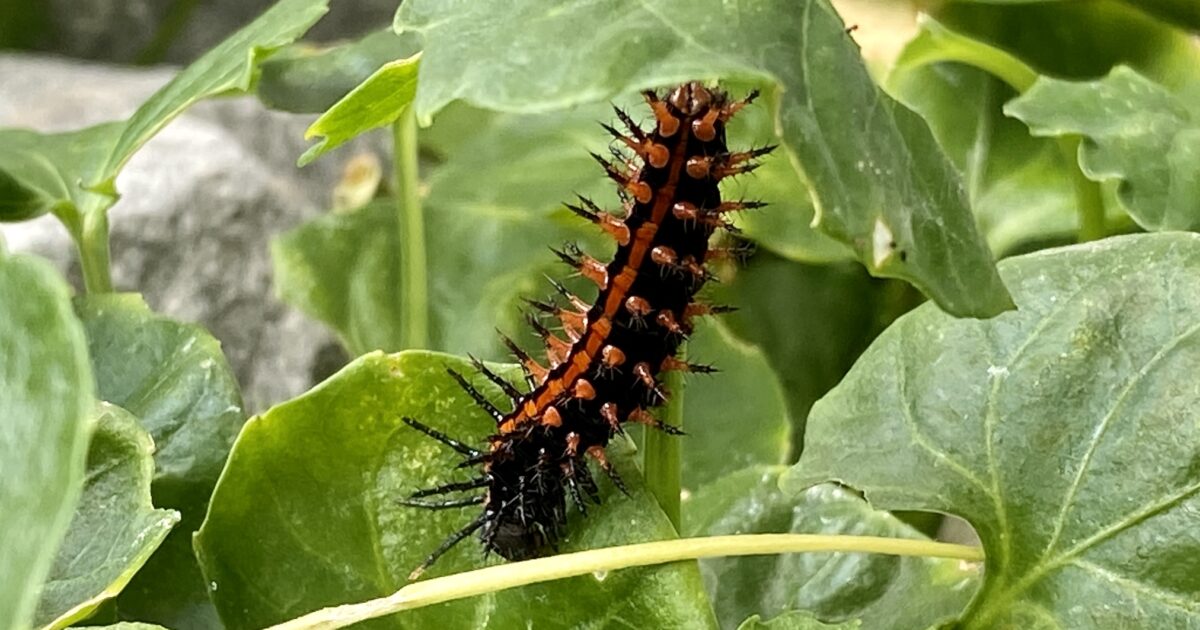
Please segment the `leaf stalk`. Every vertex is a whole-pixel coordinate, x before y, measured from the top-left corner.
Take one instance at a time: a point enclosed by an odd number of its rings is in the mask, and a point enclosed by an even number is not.
[[[420,190],[417,123],[414,108],[410,104],[393,126],[395,189],[397,193],[397,221],[400,249],[398,253],[402,300],[399,311],[401,318],[400,349],[421,349],[429,347],[429,310],[426,236]]]
[[[682,451],[681,436],[668,434],[663,431],[647,428],[644,433],[643,472],[646,486],[677,531],[681,531],[681,481]],[[685,387],[682,370],[667,373],[665,386],[670,395],[665,411],[664,422],[682,430],[684,422],[684,393]],[[680,355],[686,354],[686,343],[680,347]]]
[[[107,211],[103,209],[95,209],[83,215],[82,226],[75,239],[80,258],[81,267],[86,291],[91,294],[113,293],[110,263],[109,228]]]

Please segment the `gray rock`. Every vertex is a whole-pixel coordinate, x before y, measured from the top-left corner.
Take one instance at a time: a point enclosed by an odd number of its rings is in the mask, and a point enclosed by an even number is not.
[[[273,4],[273,0],[72,0],[45,0],[40,6],[43,32],[33,39],[36,50],[92,60],[130,63],[144,60],[188,63],[255,18]],[[399,3],[395,0],[359,0],[355,2],[333,2],[327,15],[312,30],[306,39],[325,42],[351,37],[389,25]]]
[[[378,135],[353,143],[301,170],[294,163],[307,145],[302,136],[312,117],[268,111],[249,96],[202,102],[171,123],[134,156],[116,180],[122,197],[110,211],[113,274],[117,290],[142,292],[153,309],[173,317],[202,324],[219,339],[243,387],[248,409],[258,411],[309,389],[315,376],[328,373],[329,346],[335,343],[327,329],[280,302],[273,293],[269,241],[275,235],[323,212],[346,159],[364,150],[384,151],[384,136]],[[173,69],[134,70],[29,56],[0,55],[0,126],[60,131],[126,116],[173,74]],[[9,250],[32,252],[51,259],[78,287],[80,275],[74,249],[64,229],[51,216],[24,223],[0,225]]]

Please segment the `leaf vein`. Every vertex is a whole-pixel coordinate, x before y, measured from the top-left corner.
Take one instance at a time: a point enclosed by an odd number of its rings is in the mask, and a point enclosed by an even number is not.
[[[989,494],[989,488],[968,467],[951,456],[946,452],[933,445],[921,431],[915,419],[915,415],[911,406],[911,399],[908,393],[908,377],[906,365],[902,363],[898,365],[898,383],[902,405],[902,415],[915,443],[938,459],[944,462],[953,470],[965,479],[980,488],[985,494]]]
[[[1054,551],[1068,518],[1072,511],[1078,490],[1087,471],[1090,467],[1097,448],[1132,391],[1156,368],[1162,364],[1162,360],[1172,354],[1183,341],[1200,331],[1199,322],[1182,333],[1174,337],[1136,372],[1117,397],[1108,413],[1101,418],[1092,433],[1090,442],[1066,495],[1056,521],[1053,533],[1046,547],[1047,552]]]
[[[1200,601],[1190,600],[1139,581],[1129,579],[1106,568],[1086,560],[1076,559],[1069,564],[1109,581],[1123,588],[1148,597],[1169,607],[1179,609],[1191,614],[1200,612]]]

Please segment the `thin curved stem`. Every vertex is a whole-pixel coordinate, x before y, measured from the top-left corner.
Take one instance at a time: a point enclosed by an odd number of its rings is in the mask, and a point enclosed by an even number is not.
[[[1081,136],[1072,134],[1058,138],[1059,149],[1063,156],[1074,168],[1069,169],[1078,207],[1079,223],[1078,240],[1083,242],[1101,239],[1108,235],[1108,230],[1103,197],[1100,185],[1086,177],[1078,163],[1079,149],[1082,140]]]
[[[273,627],[267,630],[330,630],[395,613],[521,586],[601,572],[710,557],[764,555],[812,552],[873,553],[903,556],[938,557],[978,562],[984,559],[983,550],[973,547],[920,540],[877,537],[788,534],[761,534],[680,539],[586,551],[500,565],[409,584],[390,596],[364,602],[322,609]]]
[[[977,40],[958,34],[931,18],[926,17],[919,22],[933,45],[916,48],[904,58],[903,65],[912,69],[933,63],[948,62],[958,62],[981,69],[999,78],[1021,94],[1027,91],[1037,81],[1038,73],[1019,58],[1003,50]]]
[[[402,297],[400,349],[421,349],[429,347],[429,310],[426,235],[419,187],[417,126],[414,108],[410,105],[393,127],[395,184],[400,248],[399,259]]]

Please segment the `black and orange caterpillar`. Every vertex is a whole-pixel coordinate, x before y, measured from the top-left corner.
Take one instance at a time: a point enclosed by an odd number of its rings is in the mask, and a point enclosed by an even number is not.
[[[619,247],[607,265],[572,247],[554,253],[600,288],[591,305],[551,280],[567,305],[529,301],[537,314],[556,317],[568,339],[557,337],[534,315],[528,321],[545,341],[549,367],[543,367],[508,338],[503,339],[522,366],[531,391],[523,393],[476,361],[474,366],[513,400],[513,410],[503,413],[455,371],[450,374],[498,424],[486,451],[474,449],[408,417],[403,421],[464,455],[464,465],[480,465],[482,473],[473,479],[421,490],[403,504],[435,509],[482,505],[483,513],[447,539],[409,577],[414,579],[456,543],[478,530],[485,548],[511,561],[537,556],[558,540],[566,520],[566,495],[585,513],[588,500],[599,502],[598,491],[585,459],[591,458],[622,491],[625,487],[606,457],[605,447],[626,421],[678,433],[647,410],[664,402],[668,395],[657,379],[663,371],[712,372],[712,367],[687,363],[675,356],[695,317],[727,310],[693,301],[696,293],[711,276],[705,264],[725,252],[708,247],[710,238],[717,228],[732,229],[726,218],[729,213],[763,206],[758,202],[722,200],[718,184],[724,178],[753,170],[756,160],[774,147],[731,153],[726,146],[725,125],[732,116],[755,98],[756,92],[732,102],[724,92],[693,82],[674,87],[664,98],[651,90],[643,93],[656,118],[653,132],[642,131],[620,108],[615,111],[629,134],[604,127],[637,156],[621,166],[593,153],[610,178],[618,182],[625,212],[624,219],[603,211],[587,200],[566,207],[611,235]],[[469,493],[438,501],[422,500],[432,496]]]

